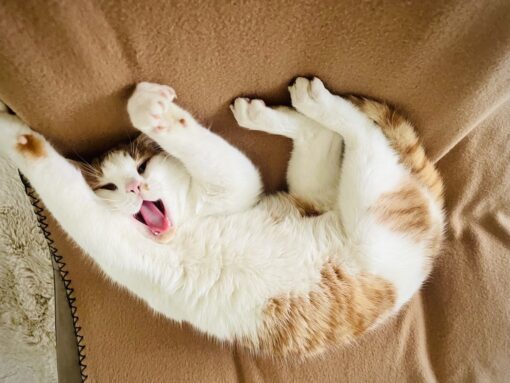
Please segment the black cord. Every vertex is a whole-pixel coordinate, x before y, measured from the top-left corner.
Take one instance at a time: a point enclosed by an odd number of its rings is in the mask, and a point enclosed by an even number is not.
[[[46,240],[50,254],[58,268],[59,274],[63,281],[66,293],[67,300],[70,307],[73,320],[74,335],[77,341],[80,371],[82,382],[85,382],[87,379],[85,359],[86,357],[85,352],[84,338],[81,334],[81,328],[78,324],[79,320],[77,313],[76,299],[74,295],[74,290],[71,286],[71,281],[68,276],[69,274],[62,256],[58,254],[58,251],[54,244],[54,241],[48,228],[47,218],[44,214],[44,209],[41,201],[35,190],[31,185],[27,178],[19,171],[20,178],[25,188],[25,191],[30,200],[37,218],[38,224]]]

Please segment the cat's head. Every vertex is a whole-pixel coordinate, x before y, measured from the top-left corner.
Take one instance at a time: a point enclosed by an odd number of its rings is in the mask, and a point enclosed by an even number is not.
[[[87,181],[98,197],[113,211],[118,214],[124,215],[147,236],[158,242],[167,242],[173,238],[176,230],[175,224],[178,219],[180,207],[175,205],[182,199],[177,194],[185,176],[176,161],[161,151],[157,145],[145,136],[141,136],[128,145],[123,145],[109,152],[97,159],[89,166],[81,167]]]

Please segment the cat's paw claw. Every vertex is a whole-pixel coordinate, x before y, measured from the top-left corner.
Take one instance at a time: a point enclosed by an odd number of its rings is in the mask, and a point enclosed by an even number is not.
[[[143,131],[158,130],[156,131],[164,130],[158,128],[165,128],[165,121],[163,121],[164,114],[168,112],[176,96],[175,91],[169,86],[143,82],[138,84],[133,94],[128,101],[128,112],[134,126]]]
[[[236,120],[240,126],[249,129],[254,129],[264,121],[265,116],[268,109],[263,101],[259,99],[255,99],[251,100],[247,98],[240,97],[236,99],[232,105],[230,105],[231,110]]]

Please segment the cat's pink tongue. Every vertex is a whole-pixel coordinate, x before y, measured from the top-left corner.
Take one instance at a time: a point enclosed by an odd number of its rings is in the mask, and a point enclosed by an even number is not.
[[[143,201],[140,212],[146,224],[149,228],[154,234],[160,234],[164,233],[170,229],[170,223],[166,216],[158,209],[154,202],[150,201]]]

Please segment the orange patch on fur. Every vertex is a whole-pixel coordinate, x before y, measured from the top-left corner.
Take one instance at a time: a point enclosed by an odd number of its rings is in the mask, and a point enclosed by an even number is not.
[[[239,343],[255,351],[279,357],[292,356],[305,357],[314,355],[324,351],[330,347],[348,342],[370,329],[386,313],[392,308],[395,302],[395,290],[391,283],[378,276],[362,274],[356,276],[352,276],[343,271],[338,265],[331,261],[324,265],[321,271],[321,280],[314,290],[305,295],[299,296],[281,296],[270,299],[264,311],[265,316],[263,326],[257,340],[241,339]]]
[[[432,225],[428,203],[425,197],[416,184],[410,182],[405,184],[398,190],[381,195],[374,205],[371,209],[380,223],[389,226],[392,230],[403,233],[410,233],[421,237],[429,233]]]
[[[298,209],[299,213],[302,217],[311,217],[320,215],[323,213],[316,206],[309,202],[298,197],[291,195],[289,195],[289,200],[291,203],[293,205]]]
[[[273,224],[279,224],[288,219],[294,219],[302,217],[304,218],[309,217],[314,217],[322,214],[323,212],[318,207],[311,203],[300,198],[284,192],[281,192],[276,194],[265,202],[268,203],[267,208]]]
[[[443,184],[440,176],[433,164],[426,156],[425,151],[418,138],[411,123],[392,108],[386,104],[364,98],[353,96],[346,97],[378,125],[379,125],[395,150],[400,154],[402,163],[409,169],[419,182],[425,185],[442,208],[443,205]]]
[[[33,158],[39,158],[43,157],[47,154],[44,141],[32,134],[25,134],[18,137],[18,142],[16,146],[17,150],[26,156]]]
[[[424,271],[427,275],[432,269],[433,262],[439,253],[441,248],[443,237],[443,231],[440,223],[434,220],[430,213],[428,201],[414,181],[410,181],[396,191],[383,194],[371,208],[376,218],[381,224],[386,226],[396,232],[407,233],[415,240],[425,243],[427,247],[425,258]]]

